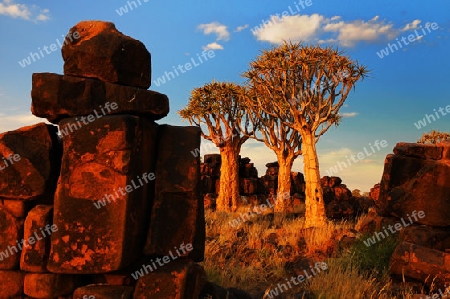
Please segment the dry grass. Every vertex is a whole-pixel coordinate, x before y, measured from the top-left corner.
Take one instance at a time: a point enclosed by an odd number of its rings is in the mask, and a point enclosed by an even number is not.
[[[243,212],[247,212],[249,208],[233,213],[224,213],[206,211],[207,236],[205,260],[202,264],[207,273],[209,281],[216,283],[226,288],[233,287],[245,290],[252,294],[261,294],[253,297],[260,299],[264,291],[293,276],[288,265],[297,259],[316,254],[336,237],[337,232],[354,228],[356,223],[347,221],[337,222],[329,222],[324,228],[304,229],[304,217],[288,217],[284,215],[263,214],[252,217],[247,221],[235,227],[229,224],[232,220],[238,218]],[[410,290],[403,290],[395,295],[392,290],[392,283],[384,267],[378,272],[365,269],[371,267],[370,263],[379,263],[380,259],[366,259],[365,254],[374,254],[361,247],[356,246],[353,252],[342,252],[340,257],[326,260],[329,267],[327,271],[321,273],[298,288],[287,291],[282,298],[300,298],[293,295],[302,289],[309,290],[311,298],[353,298],[408,299],[412,298]],[[388,247],[373,248],[377,254],[389,255],[392,245],[388,243]],[[270,243],[271,238],[276,238],[276,245]]]
[[[392,289],[392,282],[389,276],[385,274],[381,277],[370,273],[361,273],[357,266],[343,259],[333,259],[328,261],[329,271],[321,273],[314,278],[309,285],[309,290],[314,294],[314,298],[327,299],[353,298],[358,299],[394,299],[401,298],[408,299],[412,298],[412,294],[407,290],[402,290],[400,294],[394,296]]]

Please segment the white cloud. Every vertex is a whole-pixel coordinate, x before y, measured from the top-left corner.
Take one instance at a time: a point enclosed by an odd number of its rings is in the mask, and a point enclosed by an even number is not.
[[[214,42],[212,43],[211,43],[207,45],[202,47],[202,49],[206,51],[209,50],[223,50],[224,48],[223,46],[215,42]]]
[[[253,32],[257,39],[262,41],[266,41],[277,44],[281,44],[284,40],[301,41],[309,41],[315,38],[319,30],[324,17],[317,14],[310,15],[312,16],[304,15],[286,16],[279,18],[276,16],[271,16],[269,23],[266,25],[262,25],[259,30]]]
[[[49,9],[42,9],[35,5],[28,6],[25,4],[16,3],[12,0],[4,0],[0,2],[0,15],[8,16],[14,18],[20,18],[25,20],[36,21],[44,21],[49,20]]]
[[[339,33],[337,39],[342,46],[351,47],[357,43],[362,41],[371,42],[378,41],[384,38],[390,40],[398,36],[399,30],[394,29],[392,23],[387,23],[379,20],[379,16],[375,16],[374,18],[368,21],[361,20],[357,20],[350,22],[341,21],[337,23],[330,23],[324,26],[324,31]]]
[[[394,39],[403,31],[410,31],[416,29],[421,22],[420,20],[415,20],[409,23],[402,28],[396,27],[392,22],[388,22],[376,16],[369,20],[359,20],[345,21],[339,16],[334,16],[330,18],[317,14],[305,15],[286,16],[279,18],[275,16],[271,16],[270,23],[260,26],[259,30],[252,30],[253,34],[258,40],[265,41],[275,44],[280,44],[285,40],[290,40],[296,42],[300,41],[320,43],[337,43],[345,47],[352,47],[361,42],[373,42],[386,41]]]
[[[350,117],[353,117],[359,114],[356,112],[348,112],[346,113],[341,113],[340,115],[343,117],[348,117],[346,118]]]
[[[417,29],[419,24],[421,23],[421,20],[414,20],[414,21],[406,25],[405,26],[401,31],[407,31]]]
[[[203,30],[203,33],[207,35],[210,34],[216,34],[217,36],[217,40],[223,40],[227,41],[230,37],[230,33],[228,31],[227,26],[223,25],[218,22],[214,22],[206,24],[201,24],[197,27],[202,30]]]
[[[250,26],[247,24],[246,25],[240,26],[237,27],[234,32],[240,32],[244,30]]]

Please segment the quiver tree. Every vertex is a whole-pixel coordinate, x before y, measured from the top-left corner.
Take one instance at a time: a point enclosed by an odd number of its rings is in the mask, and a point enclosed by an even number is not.
[[[193,90],[187,106],[178,112],[181,117],[188,120],[191,124],[195,124],[201,128],[203,138],[212,142],[219,148],[221,157],[220,182],[220,187],[218,196],[216,203],[217,210],[226,211],[235,211],[239,198],[239,155],[242,145],[249,137],[253,133],[247,131],[249,123],[245,113],[245,108],[242,100],[246,90],[241,86],[231,83],[213,82]]]
[[[276,212],[292,212],[293,204],[290,197],[291,183],[291,171],[294,160],[301,154],[301,137],[299,133],[288,126],[275,114],[269,112],[273,106],[270,102],[264,103],[267,105],[264,110],[258,108],[260,104],[256,95],[250,93],[246,98],[248,112],[248,116],[256,130],[253,133],[252,138],[261,142],[264,142],[266,146],[273,150],[276,155],[279,166],[277,188],[277,193],[274,210]]]
[[[320,137],[334,124],[338,124],[340,117],[338,113],[349,93],[357,81],[365,77],[368,72],[365,66],[360,65],[333,48],[323,48],[319,46],[304,46],[299,43],[286,42],[278,47],[269,50],[265,50],[251,63],[248,71],[243,74],[247,79],[251,91],[255,96],[258,105],[251,108],[260,109],[273,117],[277,117],[287,126],[299,132],[302,140],[302,154],[304,158],[304,171],[306,186],[306,223],[306,227],[326,225],[326,219],[322,188],[320,182],[319,164],[316,149],[316,144]]]

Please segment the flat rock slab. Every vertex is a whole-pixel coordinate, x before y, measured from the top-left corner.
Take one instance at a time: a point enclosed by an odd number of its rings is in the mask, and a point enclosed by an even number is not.
[[[0,199],[29,200],[47,197],[48,201],[52,201],[52,196],[56,187],[57,178],[59,173],[59,167],[61,155],[57,137],[57,127],[43,123],[0,134]]]
[[[443,251],[450,248],[450,230],[447,228],[437,228],[428,226],[424,226],[412,225],[401,230],[399,236],[400,240],[422,246],[432,249]]]
[[[145,229],[148,225],[149,208],[154,192],[154,170],[156,135],[156,123],[147,119],[129,115],[106,116],[79,129],[63,138],[64,155],[62,161],[61,173],[55,198],[53,223],[58,226],[58,231],[53,233],[48,269],[52,273],[85,274],[105,273],[119,270],[130,264],[142,254],[145,238]],[[68,119],[61,122],[62,128],[74,119]]]
[[[24,293],[29,296],[33,298],[44,299],[67,295],[73,292],[77,286],[78,278],[74,275],[63,275],[47,273],[45,274],[35,274],[29,273],[25,275],[24,286]]]
[[[400,142],[402,143],[397,143],[394,149],[394,154],[399,155],[418,158],[421,159],[427,159],[438,160],[442,159],[443,147],[438,146],[434,144],[428,144],[408,143]]]
[[[76,289],[74,293],[73,298],[95,299],[131,299],[134,291],[134,287],[128,286],[103,285],[89,285]]]
[[[54,124],[58,124],[61,119],[69,118],[78,116],[87,116],[91,115],[96,119],[112,114],[129,114],[141,116],[145,116],[151,119],[156,120],[163,118],[169,113],[169,101],[166,95],[153,91],[104,82],[92,79],[49,73],[34,73],[32,77],[32,105],[31,109],[33,114],[39,117],[46,118]],[[93,122],[87,118],[83,124]],[[83,122],[80,117],[78,119]]]
[[[439,288],[441,288],[450,281],[450,254],[440,251],[427,248],[422,246],[407,242],[401,242],[396,248],[392,255],[390,262],[390,273],[393,274],[410,277],[423,282],[427,285],[435,284]]]
[[[96,78],[100,80],[114,83],[147,89],[151,84],[151,58],[150,54],[143,43],[119,32],[113,23],[100,21],[82,21],[70,29],[65,42],[62,48],[62,54],[64,61],[64,74],[76,76]]]
[[[179,248],[183,243],[192,245],[194,250],[184,253],[180,252],[180,256],[189,257],[195,261],[200,262],[204,259],[205,237],[205,227],[203,198],[199,196],[200,168],[199,156],[195,157],[191,152],[200,147],[200,129],[196,127],[182,127],[166,125],[160,125],[158,129],[158,141],[156,169],[155,197],[151,213],[151,220],[144,252],[147,255],[154,255],[165,256],[171,253],[175,255],[175,248]]]
[[[22,270],[35,273],[46,273],[47,271],[46,267],[50,250],[50,238],[53,231],[59,229],[54,225],[52,231],[53,206],[47,205],[38,205],[29,212],[26,218],[24,228],[24,239],[26,242],[27,246],[24,246],[21,255],[21,259],[20,266]]]
[[[139,278],[135,288],[133,299],[198,299],[201,291],[206,282],[206,275],[202,267],[189,260],[177,260],[158,268],[155,272],[151,272]]]

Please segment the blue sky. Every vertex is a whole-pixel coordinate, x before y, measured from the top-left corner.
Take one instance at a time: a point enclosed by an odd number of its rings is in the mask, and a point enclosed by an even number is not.
[[[162,85],[153,83],[150,89],[169,95],[171,110],[169,116],[158,122],[176,125],[189,125],[180,119],[176,112],[186,105],[192,89],[214,80],[241,83],[245,80],[239,75],[246,70],[250,61],[263,49],[277,45],[282,40],[302,40],[312,44],[333,45],[372,70],[370,77],[359,83],[350,95],[340,112],[346,116],[339,127],[330,129],[317,144],[322,176],[340,161],[342,169],[336,173],[351,190],[356,188],[366,191],[380,180],[385,156],[390,153],[397,142],[414,142],[424,133],[433,129],[450,131],[450,115],[444,115],[446,106],[450,104],[450,61],[449,54],[450,18],[448,14],[450,7],[448,0],[422,1],[358,1],[350,0],[272,1],[176,1],[170,0],[163,3],[145,0],[135,1],[137,8],[129,1],[46,1],[0,0],[0,34],[2,38],[0,49],[0,133],[42,121],[32,116],[30,110],[31,75],[35,72],[63,73],[63,62],[59,49],[24,67],[19,64],[33,52],[60,41],[72,26],[82,20],[101,20],[114,22],[119,31],[143,42],[152,54],[152,76],[154,81],[179,64],[184,64],[194,59],[198,65]],[[251,157],[261,176],[265,170],[264,164],[276,160],[276,156],[261,143],[250,141],[244,145],[241,155]],[[372,154],[345,168],[341,163],[365,149]],[[444,108],[434,122],[430,116],[425,127],[417,128],[415,124],[426,115],[434,114],[440,107]],[[200,64],[197,57],[205,49],[214,51],[214,57]],[[388,145],[372,152],[370,146],[377,140],[386,140]],[[304,171],[301,156],[294,164],[294,171]],[[203,153],[218,151],[205,145]],[[408,42],[409,34],[416,34],[414,41]],[[383,48],[388,55],[380,56]],[[262,30],[254,30],[257,25]]]

